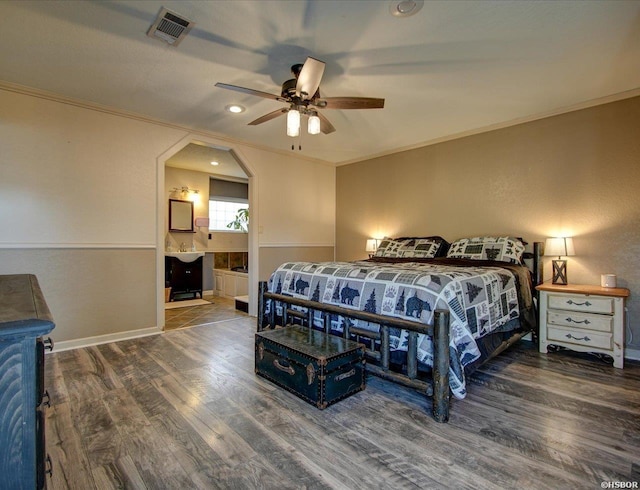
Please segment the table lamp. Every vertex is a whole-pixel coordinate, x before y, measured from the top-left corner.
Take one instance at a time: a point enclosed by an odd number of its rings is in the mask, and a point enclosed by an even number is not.
[[[575,255],[575,251],[572,238],[570,237],[558,237],[554,238],[546,238],[544,256],[556,256],[559,258],[552,260],[553,268],[552,284],[566,285],[568,283],[567,278],[567,261],[562,259],[562,257],[573,256]]]
[[[377,240],[375,239],[368,239],[367,238],[365,251],[370,253],[369,254],[369,258],[372,258],[375,253],[377,249]]]

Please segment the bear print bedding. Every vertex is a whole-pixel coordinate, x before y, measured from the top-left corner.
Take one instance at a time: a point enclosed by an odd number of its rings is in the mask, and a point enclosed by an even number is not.
[[[428,324],[433,322],[433,312],[437,309],[448,309],[450,313],[450,345],[451,349],[450,384],[452,393],[458,398],[464,398],[466,392],[463,368],[481,357],[476,340],[493,332],[519,328],[520,305],[521,297],[517,288],[522,281],[511,267],[476,265],[462,267],[440,262],[436,258],[433,263],[410,262],[388,263],[372,261],[311,263],[307,262],[290,262],[282,264],[269,278],[268,291],[290,296]],[[418,361],[433,366],[432,344],[430,336],[418,335]],[[406,350],[408,336],[406,331],[391,329],[391,350]],[[336,317],[331,320],[332,333],[342,332],[342,318]],[[361,328],[377,329],[379,326],[360,321],[356,325]],[[317,327],[323,326],[318,316]]]

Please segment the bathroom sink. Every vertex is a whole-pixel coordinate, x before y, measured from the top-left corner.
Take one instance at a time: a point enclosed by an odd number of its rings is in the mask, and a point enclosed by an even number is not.
[[[202,257],[206,254],[203,252],[166,252],[164,256],[174,257],[181,261],[185,263],[189,263],[194,261],[201,257]]]

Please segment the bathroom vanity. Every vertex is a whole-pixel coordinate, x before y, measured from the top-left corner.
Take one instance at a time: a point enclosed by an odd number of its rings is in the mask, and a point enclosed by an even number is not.
[[[233,298],[240,296],[244,296],[248,294],[248,274],[244,268],[238,268],[241,270],[223,269],[213,269],[214,283],[214,295]]]
[[[194,298],[198,296],[202,299],[203,283],[203,262],[204,252],[176,252],[165,254],[165,282],[166,286],[171,288],[169,301],[173,301],[178,296],[188,295]]]

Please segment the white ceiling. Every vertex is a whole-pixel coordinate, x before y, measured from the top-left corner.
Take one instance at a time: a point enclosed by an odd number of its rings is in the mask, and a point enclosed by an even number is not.
[[[640,86],[640,1],[427,1],[417,15],[402,19],[389,14],[389,1],[201,1],[4,1],[0,1],[0,80],[124,110],[265,147],[291,152],[292,141],[300,155],[340,164],[441,139],[561,111],[612,96],[619,98],[637,94]],[[357,96],[386,98],[385,109],[323,111],[338,131],[328,135],[308,136],[295,141],[285,135],[285,119],[281,117],[258,126],[247,126],[249,122],[284,105],[278,102],[214,87],[217,81],[279,94],[281,83],[290,77],[290,65],[303,62],[309,54],[327,63],[321,87],[323,97]],[[145,35],[162,6],[196,22],[195,26],[177,48]],[[229,103],[241,103],[247,111],[237,116],[223,110]]]
[[[203,172],[208,174],[229,177],[233,177],[237,180],[248,181],[247,176],[232,151],[217,148],[213,148],[203,143],[190,143],[183,148],[171,157],[165,163],[166,166]],[[213,166],[212,162],[217,162],[217,165]]]

